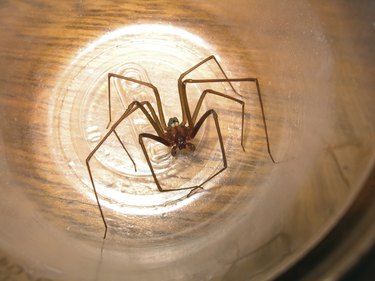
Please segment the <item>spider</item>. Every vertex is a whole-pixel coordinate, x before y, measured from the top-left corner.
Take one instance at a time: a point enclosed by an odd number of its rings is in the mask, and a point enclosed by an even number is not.
[[[188,198],[196,189],[202,189],[203,185],[222,172],[227,168],[227,161],[221,132],[219,124],[218,115],[215,110],[211,109],[207,111],[198,119],[198,115],[204,98],[208,95],[214,95],[239,103],[242,107],[241,140],[241,144],[243,151],[245,151],[243,140],[244,111],[245,107],[244,101],[211,89],[205,89],[202,93],[192,114],[189,107],[186,89],[187,84],[206,83],[228,83],[235,94],[239,95],[233,86],[231,82],[250,82],[255,83],[260,105],[268,153],[273,163],[275,163],[274,159],[271,153],[265,116],[258,78],[228,78],[215,56],[211,55],[181,74],[178,80],[178,90],[182,113],[182,120],[181,122],[175,117],[170,118],[166,124],[158,89],[152,84],[132,78],[112,73],[108,73],[109,121],[107,128],[108,129],[112,121],[111,110],[111,89],[110,82],[111,78],[123,79],[149,88],[153,91],[157,104],[158,116],[149,101],[134,101],[130,103],[128,107],[118,120],[113,124],[105,135],[99,142],[86,159],[86,164],[93,189],[105,229],[103,240],[106,238],[107,230],[107,225],[98,196],[95,185],[89,162],[92,157],[110,135],[114,134],[132,162],[136,172],[136,165],[134,161],[117,133],[116,128],[130,115],[137,110],[141,110],[156,132],[156,135],[145,133],[139,134],[139,142],[153,177],[155,184],[160,192],[169,192],[178,190],[189,189]],[[175,156],[179,150],[195,151],[195,146],[192,142],[203,124],[211,115],[214,120],[221,151],[223,162],[223,167],[218,171],[209,177],[197,186],[172,189],[163,189],[160,184],[156,176],[146,149],[144,143],[144,139],[150,139],[171,148],[171,155]],[[225,78],[219,79],[184,79],[187,75],[209,61],[214,61]]]

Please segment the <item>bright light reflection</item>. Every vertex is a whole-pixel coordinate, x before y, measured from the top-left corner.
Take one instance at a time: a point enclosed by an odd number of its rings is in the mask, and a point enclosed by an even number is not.
[[[203,48],[208,49],[213,49],[210,45],[201,38],[191,33],[179,28],[173,26],[156,24],[141,24],[137,25],[132,25],[117,29],[113,31],[109,32],[96,40],[88,44],[87,47],[76,56],[75,60],[80,60],[82,56],[94,50],[98,46],[108,41],[121,37],[125,35],[138,34],[156,33],[163,34],[167,34],[178,37],[183,38]],[[219,58],[217,54],[216,57]]]

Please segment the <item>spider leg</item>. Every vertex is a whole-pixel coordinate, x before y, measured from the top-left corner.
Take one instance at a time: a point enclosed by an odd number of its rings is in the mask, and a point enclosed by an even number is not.
[[[173,145],[167,140],[162,137],[146,133],[141,133],[139,136],[139,141],[149,167],[153,177],[155,183],[157,187],[160,192],[167,192],[183,190],[190,189],[196,189],[197,187],[188,187],[171,189],[163,189],[160,184],[157,178],[153,168],[149,157],[143,141],[144,138],[148,138],[161,143],[169,147]],[[201,188],[202,187],[198,187],[199,188]]]
[[[159,132],[161,132],[163,131],[163,127],[160,122],[158,116],[157,116],[155,111],[151,104],[147,101],[145,101],[141,102],[142,105],[146,105],[151,114],[152,118],[155,122],[156,126],[157,125]],[[136,107],[133,107],[129,113],[130,114],[139,108]]]
[[[158,90],[153,84],[135,79],[112,73],[108,73],[108,92],[109,112],[109,121],[107,127],[108,128],[112,120],[111,111],[111,85],[110,80],[112,77],[116,78],[121,79],[135,83],[151,88],[155,96],[155,97],[157,104],[158,111],[160,119],[160,121],[159,122],[159,118],[155,118],[156,114],[153,119],[159,123],[160,123],[162,129],[166,129],[166,125],[163,110],[161,101],[160,96]]]
[[[243,101],[230,96],[211,89],[208,89],[203,91],[198,101],[195,109],[193,115],[192,120],[194,124],[195,122],[199,112],[202,105],[202,103],[207,94],[210,94],[220,96],[234,101],[241,104],[242,106],[242,116],[241,135],[241,145],[244,152],[245,150],[243,142],[243,134],[244,120],[244,116],[245,102]]]
[[[183,78],[190,73],[205,63],[206,63],[211,60],[214,60],[217,65],[225,78],[228,79],[228,77],[224,71],[222,67],[214,55],[212,55],[208,57],[195,65],[180,75],[179,81],[181,81],[182,83]],[[227,81],[230,85],[233,91],[237,93],[232,84],[231,81]]]
[[[148,111],[145,109],[144,104],[148,105],[146,104],[149,102],[143,102],[133,101],[129,106],[123,114],[114,124],[110,129],[91,152],[86,159],[86,164],[88,171],[90,179],[94,192],[97,203],[101,216],[105,229],[105,231],[103,239],[107,238],[106,237],[107,231],[107,224],[103,212],[99,199],[93,177],[90,165],[89,163],[92,157],[96,152],[108,138],[113,132],[119,140],[125,150],[133,162],[134,163],[133,159],[130,156],[115,130],[121,122],[137,109],[141,109],[159,136],[163,133],[159,128],[156,123],[152,118]]]
[[[220,129],[217,112],[212,109],[204,113],[197,123],[194,127],[191,133],[191,138],[194,138],[198,132],[202,125],[207,119],[210,115],[212,115],[215,122],[215,124],[219,140],[223,161],[223,168],[222,168],[199,185],[201,186],[206,183],[219,174],[224,171],[227,167],[227,161],[224,148],[222,136]]]
[[[125,151],[132,162],[136,173],[137,170],[136,165],[133,159],[126,148],[121,139],[116,131],[117,130],[113,130],[114,133],[121,145]]]
[[[214,55],[211,55],[205,59],[195,65],[180,75],[179,79],[178,80],[178,88],[179,92],[182,111],[183,119],[182,123],[184,123],[188,122],[189,126],[193,127],[193,125],[191,122],[190,109],[189,111],[188,103],[186,95],[186,89],[182,79],[186,78],[184,77],[202,65],[206,63],[211,60],[215,60],[214,61],[219,68],[223,75],[224,76],[234,92],[237,93],[235,89],[228,77],[224,71],[222,67]]]
[[[135,171],[137,171],[136,165],[133,159],[128,151],[125,146],[118,134],[116,130],[113,130],[113,132],[117,138],[123,148],[132,162],[134,167]],[[154,120],[157,118],[155,111],[152,106],[148,101],[145,101],[141,102],[142,105],[146,105],[148,109],[149,109]],[[137,106],[133,106],[129,111],[127,117],[139,108]],[[155,122],[158,126],[161,131],[162,129],[159,122]]]
[[[211,83],[218,82],[218,83],[231,81],[232,82],[252,82],[256,84],[257,92],[260,106],[261,110],[262,116],[263,125],[266,138],[266,141],[268,153],[273,163],[276,163],[273,156],[271,152],[269,138],[265,114],[262,97],[260,89],[259,82],[257,78],[232,78],[228,79],[187,79],[183,81],[184,86],[188,83]]]

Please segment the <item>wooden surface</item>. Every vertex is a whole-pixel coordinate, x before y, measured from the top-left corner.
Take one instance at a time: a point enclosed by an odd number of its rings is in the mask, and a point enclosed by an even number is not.
[[[283,18],[291,8],[287,5],[281,5],[279,14],[272,10],[272,3],[252,5],[252,19],[248,24],[240,8],[224,1],[212,7],[207,3],[164,1],[98,1],[87,3],[83,1],[64,1],[58,4],[45,1],[5,1],[0,6],[0,160],[2,197],[13,189],[25,195],[35,212],[53,227],[85,241],[100,242],[103,229],[96,203],[83,195],[70,183],[71,172],[67,162],[66,171],[53,155],[54,145],[51,141],[51,96],[58,79],[67,68],[76,54],[97,38],[115,29],[129,25],[149,23],[177,26],[203,38],[213,46],[233,75],[259,77],[264,96],[271,141],[276,160],[289,162],[294,156],[293,145],[304,127],[309,105],[303,93],[313,94],[325,98],[317,85],[320,72],[329,71],[331,109],[329,124],[323,131],[315,161],[310,165],[295,197],[278,221],[279,225],[270,227],[276,236],[256,240],[252,246],[271,245],[264,253],[275,267],[246,254],[240,264],[233,264],[227,276],[246,276],[249,269],[261,268],[261,277],[287,262],[282,257],[292,257],[315,239],[316,229],[322,231],[335,219],[358,190],[358,184],[373,156],[374,122],[373,106],[374,102],[374,26],[366,2],[357,5],[346,3],[301,5],[301,9],[313,18],[306,26],[317,28],[324,34],[304,32],[303,26],[290,21],[302,20],[298,16]],[[256,197],[259,186],[283,188],[285,179],[278,174],[283,168],[275,168],[268,159],[256,98],[251,98],[246,117],[255,118],[251,131],[246,132],[247,150],[245,154],[235,153],[229,157],[229,165],[240,160],[244,162],[232,181],[230,173],[225,176],[227,186],[221,191],[214,190],[212,199],[166,216],[153,218],[152,225],[145,217],[118,214],[109,210],[111,242],[108,246],[110,250],[140,245],[165,245],[165,237],[172,237],[179,241],[186,239],[184,229],[193,230],[196,226],[203,235],[217,230],[216,226],[227,219],[236,218],[237,210],[243,208],[243,199]],[[302,71],[292,63],[312,52],[312,59],[305,61],[307,65],[325,61],[324,56],[330,55],[330,69]],[[309,40],[317,44],[321,38],[328,51],[319,45],[313,50],[308,50]],[[311,135],[319,135],[319,122],[326,123],[317,116],[316,127]],[[13,247],[7,244],[4,256],[17,256],[9,252]],[[289,164],[287,177],[293,177],[293,164]],[[17,196],[13,196],[6,202],[10,206]],[[0,273],[7,271],[2,266],[0,257]],[[223,16],[223,8],[232,11]],[[271,20],[267,15],[279,15]],[[305,73],[317,73],[308,78]],[[9,219],[0,219],[5,222],[11,224]],[[22,257],[22,261],[26,263],[28,258]],[[134,227],[129,229],[129,220]],[[243,189],[247,183],[251,188]]]

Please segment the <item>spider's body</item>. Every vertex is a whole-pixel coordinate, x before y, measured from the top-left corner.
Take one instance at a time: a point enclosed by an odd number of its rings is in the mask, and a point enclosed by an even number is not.
[[[262,113],[264,129],[267,143],[267,147],[270,158],[275,163],[270,151],[267,128],[258,80],[257,78],[228,78],[218,61],[214,56],[210,56],[189,69],[180,76],[178,80],[178,91],[181,105],[182,117],[181,123],[176,117],[170,118],[167,125],[165,121],[161,101],[158,90],[153,84],[112,73],[108,73],[109,122],[107,128],[111,123],[111,110],[110,81],[111,77],[139,84],[144,86],[152,90],[155,96],[158,114],[148,101],[136,101],[132,102],[118,120],[113,124],[109,130],[86,159],[86,163],[97,202],[105,228],[104,239],[106,236],[107,226],[95,186],[89,162],[91,158],[109,136],[113,133],[117,138],[132,162],[136,171],[136,165],[116,131],[118,125],[124,121],[130,115],[137,110],[141,110],[154,129],[157,135],[142,132],[139,136],[139,143],[142,149],[154,180],[157,187],[160,192],[167,192],[185,189],[191,190],[188,196],[203,185],[222,172],[227,168],[227,163],[224,146],[217,113],[212,109],[208,110],[198,118],[199,112],[204,99],[208,94],[236,102],[242,105],[242,114],[241,145],[244,151],[243,140],[244,110],[245,103],[241,100],[220,92],[211,89],[207,89],[202,92],[195,108],[192,113],[189,108],[186,88],[187,84],[212,83],[228,83],[235,94],[240,96],[233,87],[232,82],[250,82],[255,83]],[[188,149],[190,152],[196,149],[192,142],[202,125],[210,115],[214,120],[223,160],[223,167],[218,171],[196,186],[182,188],[168,189],[163,189],[160,184],[157,178],[147,152],[143,139],[146,138],[160,143],[171,148],[171,154],[175,156],[178,150]],[[185,79],[186,76],[200,66],[210,60],[214,61],[225,78],[221,79]]]
[[[170,146],[172,146],[171,152],[172,156],[176,155],[178,149],[181,150],[187,148],[192,151],[195,151],[195,145],[189,142],[192,138],[191,137],[191,130],[184,124],[180,124],[177,118],[173,117],[172,119],[171,117],[168,123],[168,127],[166,128],[165,139],[169,140],[170,144]]]

